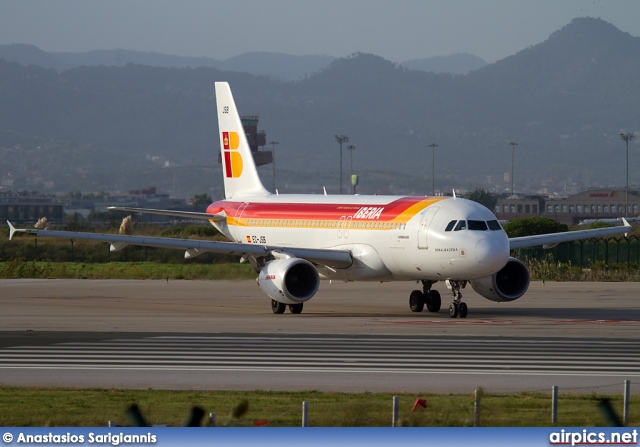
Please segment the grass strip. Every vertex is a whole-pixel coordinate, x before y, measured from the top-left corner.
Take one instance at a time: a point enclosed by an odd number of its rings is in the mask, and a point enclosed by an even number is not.
[[[302,401],[309,401],[309,425],[319,427],[382,427],[392,425],[392,393],[328,393],[313,391],[297,392],[243,391],[204,391],[89,389],[57,388],[29,388],[0,386],[0,426],[106,426],[111,419],[119,425],[127,425],[126,409],[136,402],[148,423],[154,425],[181,426],[193,406],[198,406],[205,410],[205,414],[216,413],[218,426],[252,426],[255,420],[267,420],[269,426],[296,427],[301,425]],[[397,394],[400,398],[399,422],[401,426],[426,426],[433,427],[474,426],[474,399],[472,394],[431,394],[423,392],[415,394]],[[551,426],[551,393],[523,393],[508,395],[484,393],[481,400],[480,425],[493,427],[508,426]],[[608,396],[617,412],[622,413],[622,396],[561,394],[559,399],[558,426],[602,426],[607,425],[596,407],[600,399]],[[632,396],[629,426],[640,424],[640,396]],[[248,411],[240,418],[229,417],[232,411],[243,399],[249,402]],[[416,398],[426,398],[428,408],[411,411]]]
[[[249,264],[230,263],[208,264],[161,264],[150,262],[121,262],[99,263],[50,262],[30,261],[12,261],[0,263],[0,278],[17,278],[44,279],[48,278],[71,279],[161,279],[167,278],[175,280],[182,279],[216,279],[220,280],[241,279],[254,279],[257,275]]]

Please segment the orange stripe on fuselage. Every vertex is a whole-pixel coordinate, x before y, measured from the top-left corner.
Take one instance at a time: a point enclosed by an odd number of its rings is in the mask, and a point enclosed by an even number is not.
[[[404,197],[385,204],[352,204],[296,203],[250,203],[243,209],[240,219],[236,217],[243,202],[222,201],[214,203],[207,208],[207,213],[219,213],[223,211],[227,214],[227,224],[237,226],[246,226],[248,220],[292,220],[315,221],[336,221],[342,218],[351,218],[353,222],[364,221],[406,223],[421,210],[445,198]]]

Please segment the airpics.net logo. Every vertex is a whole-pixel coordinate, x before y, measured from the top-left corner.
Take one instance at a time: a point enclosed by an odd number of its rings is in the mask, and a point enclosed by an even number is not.
[[[580,445],[638,445],[638,434],[636,429],[628,431],[614,431],[610,432],[596,431],[584,429],[581,431],[571,431],[562,429],[558,432],[552,432],[549,436],[549,445],[569,445],[573,446]]]

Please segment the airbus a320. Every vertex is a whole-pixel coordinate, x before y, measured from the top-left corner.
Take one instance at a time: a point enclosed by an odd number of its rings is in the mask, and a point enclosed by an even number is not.
[[[448,310],[451,317],[467,317],[468,309],[461,292],[468,283],[483,298],[498,302],[514,301],[524,295],[530,283],[529,271],[524,263],[509,255],[512,249],[543,245],[550,246],[567,241],[627,233],[631,226],[623,219],[624,226],[514,238],[509,238],[492,212],[481,204],[458,197],[342,195],[300,195],[278,194],[267,190],[260,181],[229,84],[216,81],[215,86],[225,199],[210,204],[204,213],[125,207],[110,207],[110,209],[185,217],[207,220],[228,238],[230,242],[14,228],[10,223],[10,238],[17,232],[28,232],[38,236],[91,240],[109,242],[113,252],[130,245],[185,249],[185,258],[192,258],[206,252],[238,254],[243,262],[250,262],[258,275],[258,285],[270,299],[273,313],[282,315],[288,307],[292,314],[302,313],[304,303],[314,297],[320,285],[320,279],[381,282],[394,281],[419,281],[423,287],[409,294],[409,305],[412,312],[438,312],[441,308],[441,295],[432,285],[444,280],[453,295]]]

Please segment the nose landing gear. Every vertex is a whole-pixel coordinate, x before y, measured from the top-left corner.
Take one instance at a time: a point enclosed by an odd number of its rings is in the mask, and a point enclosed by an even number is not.
[[[449,314],[452,319],[458,317],[462,318],[466,318],[468,312],[468,308],[466,303],[462,302],[462,294],[460,290],[466,286],[467,281],[459,281],[449,280],[447,282],[451,289],[454,297],[454,300],[449,307]]]

